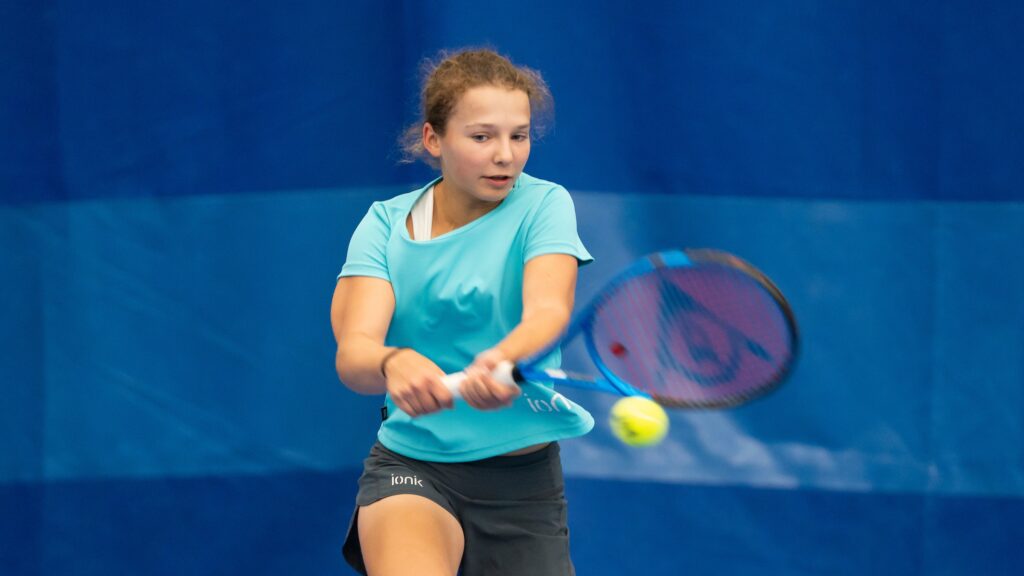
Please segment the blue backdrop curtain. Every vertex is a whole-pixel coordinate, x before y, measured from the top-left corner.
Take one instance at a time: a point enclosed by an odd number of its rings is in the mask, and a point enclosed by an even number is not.
[[[334,376],[328,305],[349,236],[371,202],[417,187],[432,175],[426,167],[399,165],[396,137],[415,117],[421,62],[443,48],[488,45],[544,73],[556,98],[555,124],[535,148],[527,172],[565,184],[575,199],[582,238],[598,261],[581,272],[580,300],[637,255],[671,246],[709,246],[734,251],[766,271],[790,298],[801,324],[805,347],[795,375],[779,393],[737,410],[673,413],[669,440],[655,449],[629,450],[612,439],[604,419],[611,397],[572,392],[599,419],[594,433],[563,443],[575,561],[579,574],[1021,574],[1024,570],[1024,304],[1024,8],[1014,2],[650,2],[527,2],[494,7],[476,2],[181,2],[159,5],[12,0],[0,7],[0,531],[0,573],[13,575],[174,574],[350,574],[339,553],[363,456],[375,437],[379,400],[347,392]]]

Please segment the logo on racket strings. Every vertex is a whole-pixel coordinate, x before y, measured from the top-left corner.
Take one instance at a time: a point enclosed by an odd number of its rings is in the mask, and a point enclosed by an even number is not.
[[[761,345],[719,317],[673,283],[663,279],[660,292],[663,309],[659,329],[662,336],[658,350],[658,358],[662,365],[679,373],[701,386],[713,386],[729,383],[735,380],[742,362],[742,351],[746,351],[766,362],[773,362],[772,357]],[[673,341],[673,334],[682,341]]]

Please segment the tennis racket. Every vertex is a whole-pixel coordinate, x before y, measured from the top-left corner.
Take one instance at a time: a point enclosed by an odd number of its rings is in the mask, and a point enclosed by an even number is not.
[[[573,320],[563,336],[539,353],[514,365],[507,362],[494,371],[494,377],[510,385],[530,381],[601,391],[624,396],[641,395],[670,408],[723,408],[743,404],[778,387],[792,370],[798,351],[799,338],[795,317],[786,299],[768,277],[738,257],[708,248],[656,252],[639,260],[612,279]],[[581,335],[596,371],[594,376],[536,367],[552,350]],[[446,376],[443,381],[457,398],[465,374],[461,372]]]

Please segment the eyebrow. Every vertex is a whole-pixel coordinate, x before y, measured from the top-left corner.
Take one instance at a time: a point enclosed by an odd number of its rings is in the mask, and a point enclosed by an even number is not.
[[[477,128],[482,128],[493,129],[497,127],[493,124],[485,123],[477,123],[471,124],[465,126],[466,129]],[[527,129],[531,126],[528,124],[524,124],[514,128],[514,130],[520,130]]]

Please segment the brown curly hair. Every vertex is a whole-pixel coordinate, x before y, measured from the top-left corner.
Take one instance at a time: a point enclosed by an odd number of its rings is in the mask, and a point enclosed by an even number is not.
[[[488,48],[458,50],[454,53],[442,52],[436,60],[426,62],[424,66],[425,77],[421,93],[421,120],[405,129],[399,141],[404,155],[402,163],[410,163],[420,160],[435,168],[439,167],[438,162],[423,148],[422,137],[423,124],[429,122],[436,132],[443,136],[449,119],[462,95],[468,90],[480,86],[492,86],[524,91],[529,99],[531,111],[531,132],[533,137],[539,138],[552,118],[554,104],[549,88],[538,72],[529,68],[515,65],[507,58]]]

